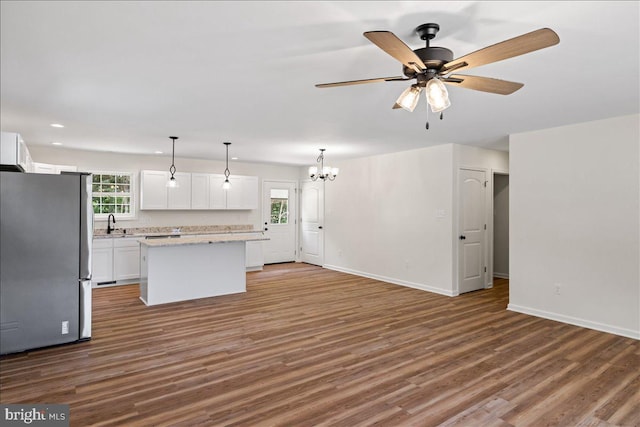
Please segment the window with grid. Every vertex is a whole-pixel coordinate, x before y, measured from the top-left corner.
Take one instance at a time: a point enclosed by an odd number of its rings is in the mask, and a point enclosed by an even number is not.
[[[92,198],[94,215],[96,219],[105,219],[109,214],[113,214],[118,218],[134,218],[133,193],[134,184],[133,179],[133,173],[125,172],[94,172],[92,179]]]

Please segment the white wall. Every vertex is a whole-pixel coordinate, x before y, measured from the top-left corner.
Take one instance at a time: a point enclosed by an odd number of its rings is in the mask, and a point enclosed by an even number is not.
[[[434,147],[338,162],[334,165],[340,168],[340,174],[336,181],[325,183],[325,266],[331,268],[450,295],[452,291],[451,265],[452,189],[452,145],[443,145]],[[444,210],[444,218],[436,218],[436,210]]]
[[[136,206],[139,206],[139,170],[167,170],[171,163],[171,158],[166,156],[149,156],[65,149],[58,147],[34,146],[29,147],[34,162],[68,165],[77,165],[79,171],[109,171],[136,172],[137,194]],[[137,209],[137,219],[127,221],[123,220],[118,222],[119,227],[175,226],[198,225],[252,224],[254,228],[261,229],[261,210],[207,211],[141,211]],[[262,180],[267,179],[298,180],[300,167],[231,161],[229,166],[232,174],[259,176],[259,188],[262,192]],[[194,159],[187,159],[176,157],[175,164],[178,172],[223,173],[226,162]],[[106,221],[96,221],[96,228],[106,227]]]
[[[514,135],[510,139],[510,199],[510,298],[509,309],[630,337],[640,338],[640,252],[639,248],[640,190],[640,115],[628,116]]]
[[[493,190],[494,203],[493,228],[494,243],[493,256],[494,254],[493,266],[494,276],[508,278],[509,276],[509,175],[494,175],[494,192]]]

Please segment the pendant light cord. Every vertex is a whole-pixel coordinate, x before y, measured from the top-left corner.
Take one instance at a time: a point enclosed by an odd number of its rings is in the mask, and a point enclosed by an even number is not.
[[[173,136],[169,137],[172,139],[172,163],[169,169],[172,178],[173,178],[176,171],[175,162],[175,142],[178,137]]]
[[[228,153],[229,145],[232,143],[228,142],[224,142],[224,143],[226,147],[226,168],[224,172],[225,178],[228,180],[230,173],[228,166]]]

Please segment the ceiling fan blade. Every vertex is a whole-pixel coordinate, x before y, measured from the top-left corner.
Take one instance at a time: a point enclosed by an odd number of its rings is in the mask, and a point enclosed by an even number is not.
[[[363,34],[369,40],[391,56],[416,72],[420,72],[427,68],[421,59],[403,42],[391,32],[387,31],[370,31]]]
[[[484,77],[465,75],[451,75],[450,77],[442,79],[444,83],[451,85],[480,91],[506,95],[510,94],[518,90],[524,86],[524,84],[520,83]]]
[[[332,83],[316,84],[315,86],[319,88],[336,87],[341,86],[356,85],[361,84],[374,83],[386,81],[400,81],[411,80],[404,77],[398,76],[396,77],[389,77],[368,79],[339,82]]]
[[[449,62],[444,65],[440,71],[440,74],[445,74],[454,70],[467,69],[499,61],[521,55],[558,44],[559,42],[559,36],[552,30],[547,28],[544,28],[489,46]]]

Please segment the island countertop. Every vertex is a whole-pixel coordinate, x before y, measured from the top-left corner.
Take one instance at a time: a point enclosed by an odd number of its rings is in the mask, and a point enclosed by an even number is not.
[[[270,240],[260,232],[255,233],[235,234],[225,234],[202,236],[187,237],[142,239],[138,240],[141,244],[150,247],[174,246],[189,245],[197,245],[232,242],[247,241],[259,241]]]

